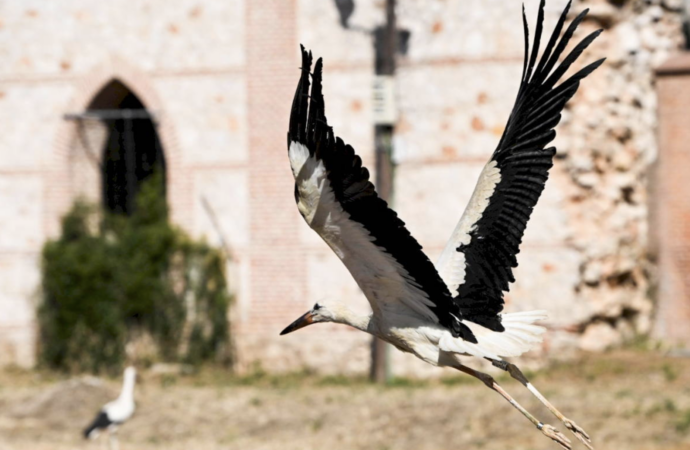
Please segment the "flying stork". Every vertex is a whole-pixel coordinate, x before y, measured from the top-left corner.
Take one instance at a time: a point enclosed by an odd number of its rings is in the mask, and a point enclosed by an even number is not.
[[[555,428],[538,420],[513,399],[492,377],[462,364],[458,356],[473,356],[487,359],[525,386],[586,446],[592,450],[590,438],[586,432],[552,405],[527,379],[517,366],[503,359],[520,355],[538,344],[545,329],[534,323],[547,317],[545,311],[502,313],[504,305],[503,293],[514,280],[512,271],[526,225],[546,182],[557,149],[546,146],[554,139],[564,106],[577,90],[581,81],[603,63],[604,58],[588,65],[558,85],[559,80],[602,30],[591,33],[558,62],[575,31],[589,11],[581,12],[562,33],[571,3],[567,4],[540,58],[538,56],[543,27],[545,0],[541,0],[533,45],[530,51],[528,28],[524,8],[522,12],[525,40],[525,55],[521,82],[515,103],[498,146],[482,171],[472,197],[435,266],[430,261],[394,211],[376,193],[368,172],[352,148],[337,137],[327,123],[322,88],[322,58],[317,60],[312,74],[312,55],[302,47],[301,75],[292,106],[288,135],[288,155],[295,181],[294,194],[298,209],[309,226],[317,232],[343,262],[371,304],[372,315],[358,315],[341,303],[318,303],[280,333],[286,334],[314,323],[331,322],[345,324],[373,335],[433,365],[451,367],[477,378],[500,394],[526,417],[545,435],[567,449],[571,449],[571,442]]]
[[[135,368],[130,366],[125,369],[124,374],[124,379],[120,395],[117,399],[104,405],[93,421],[83,432],[84,438],[89,439],[94,439],[98,437],[101,431],[108,430],[109,438],[109,445],[111,450],[115,450],[119,448],[119,444],[117,438],[117,432],[119,427],[132,416],[135,410],[135,405],[133,395],[136,373]]]

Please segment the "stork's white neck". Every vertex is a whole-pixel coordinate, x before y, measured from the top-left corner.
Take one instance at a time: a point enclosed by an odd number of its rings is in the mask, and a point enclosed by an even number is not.
[[[120,395],[120,398],[125,399],[125,398],[129,399],[133,399],[133,394],[135,381],[136,373],[133,369],[131,370],[127,369],[124,375],[124,379]]]
[[[334,315],[334,319],[333,322],[348,325],[363,332],[372,333],[371,327],[372,323],[372,315],[366,315],[358,314],[343,306],[333,311]]]

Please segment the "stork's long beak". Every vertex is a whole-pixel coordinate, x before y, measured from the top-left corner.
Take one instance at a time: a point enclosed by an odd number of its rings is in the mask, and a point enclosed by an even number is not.
[[[291,324],[284,329],[279,335],[284,335],[292,332],[307,326],[314,323],[313,318],[312,312],[310,311],[300,317]]]

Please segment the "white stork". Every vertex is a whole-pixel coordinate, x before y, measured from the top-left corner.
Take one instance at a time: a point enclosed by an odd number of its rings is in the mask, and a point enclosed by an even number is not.
[[[117,399],[104,405],[93,421],[83,432],[85,439],[96,439],[103,430],[108,431],[109,437],[109,444],[111,449],[119,449],[119,444],[117,438],[117,432],[120,426],[132,416],[135,410],[135,405],[133,395],[136,373],[135,368],[130,366],[125,369],[124,374],[124,379],[120,395]]]
[[[461,364],[459,356],[473,356],[487,359],[524,385],[580,440],[591,450],[590,438],[586,432],[556,409],[526,378],[518,367],[502,358],[519,356],[540,342],[544,328],[533,323],[547,317],[544,311],[501,313],[504,305],[503,294],[514,280],[512,272],[526,224],[546,182],[556,149],[547,145],[556,135],[554,128],[559,122],[564,105],[576,92],[581,81],[603,63],[604,58],[592,63],[557,85],[564,74],[602,30],[591,33],[558,63],[560,58],[587,10],[578,15],[561,35],[570,4],[566,6],[540,59],[538,55],[543,25],[545,0],[541,0],[533,47],[530,52],[527,22],[523,7],[525,54],[522,79],[515,104],[499,144],[481,173],[471,199],[435,267],[430,261],[394,211],[379,197],[359,156],[334,133],[327,123],[322,88],[322,60],[318,59],[311,74],[312,55],[303,49],[301,75],[292,106],[288,136],[288,155],[295,181],[294,194],[299,211],[309,226],[320,235],[346,266],[371,304],[372,315],[358,315],[341,303],[315,304],[313,308],[282,331],[286,334],[313,323],[328,322],[342,323],[373,335],[433,365],[451,367],[477,378],[504,397],[543,433],[566,449],[571,449],[571,442],[555,428],[538,420],[520,405],[490,376]]]

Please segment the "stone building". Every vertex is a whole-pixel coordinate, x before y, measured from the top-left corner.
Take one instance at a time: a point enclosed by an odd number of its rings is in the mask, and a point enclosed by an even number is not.
[[[43,242],[59,233],[59,220],[79,194],[101,202],[106,189],[100,163],[107,148],[108,128],[88,115],[102,109],[143,108],[152,114],[135,138],[156,142],[158,164],[165,169],[172,219],[193,234],[217,243],[224,237],[235,257],[229,269],[238,298],[232,312],[240,369],[257,364],[283,371],[312,366],[326,372],[362,372],[368,368],[368,337],[340,326],[319,326],[279,339],[278,332],[318,299],[345,299],[364,309],[367,303],[337,258],[302,221],[294,205],[291,173],[286,159],[285,136],[290,103],[298,75],[299,42],[325,58],[325,92],[331,125],[373,167],[372,105],[373,49],[369,35],[340,28],[334,2],[319,0],[152,0],[111,2],[8,0],[0,3],[0,227],[0,362],[30,366],[35,362],[36,306],[40,299],[40,253]],[[652,332],[654,313],[653,288],[657,271],[648,254],[649,169],[657,159],[655,69],[682,46],[680,0],[576,1],[573,9],[593,8],[578,37],[600,26],[607,30],[582,60],[608,56],[608,63],[585,82],[564,117],[556,143],[560,151],[548,185],[528,227],[507,308],[514,310],[546,307],[552,314],[541,353],[560,354],[577,349],[600,350],[635,334]],[[501,0],[399,0],[399,25],[411,32],[408,55],[401,57],[397,80],[399,116],[396,131],[394,206],[433,260],[439,254],[471,194],[477,175],[498,141],[518,87],[523,51],[520,2]],[[350,22],[360,28],[373,28],[383,20],[383,1],[359,1]],[[422,370],[411,357],[393,352],[393,369],[398,373]],[[551,29],[566,1],[548,0],[546,29]],[[533,24],[538,1],[527,0],[527,14]],[[659,321],[657,336],[665,337],[666,326]]]

